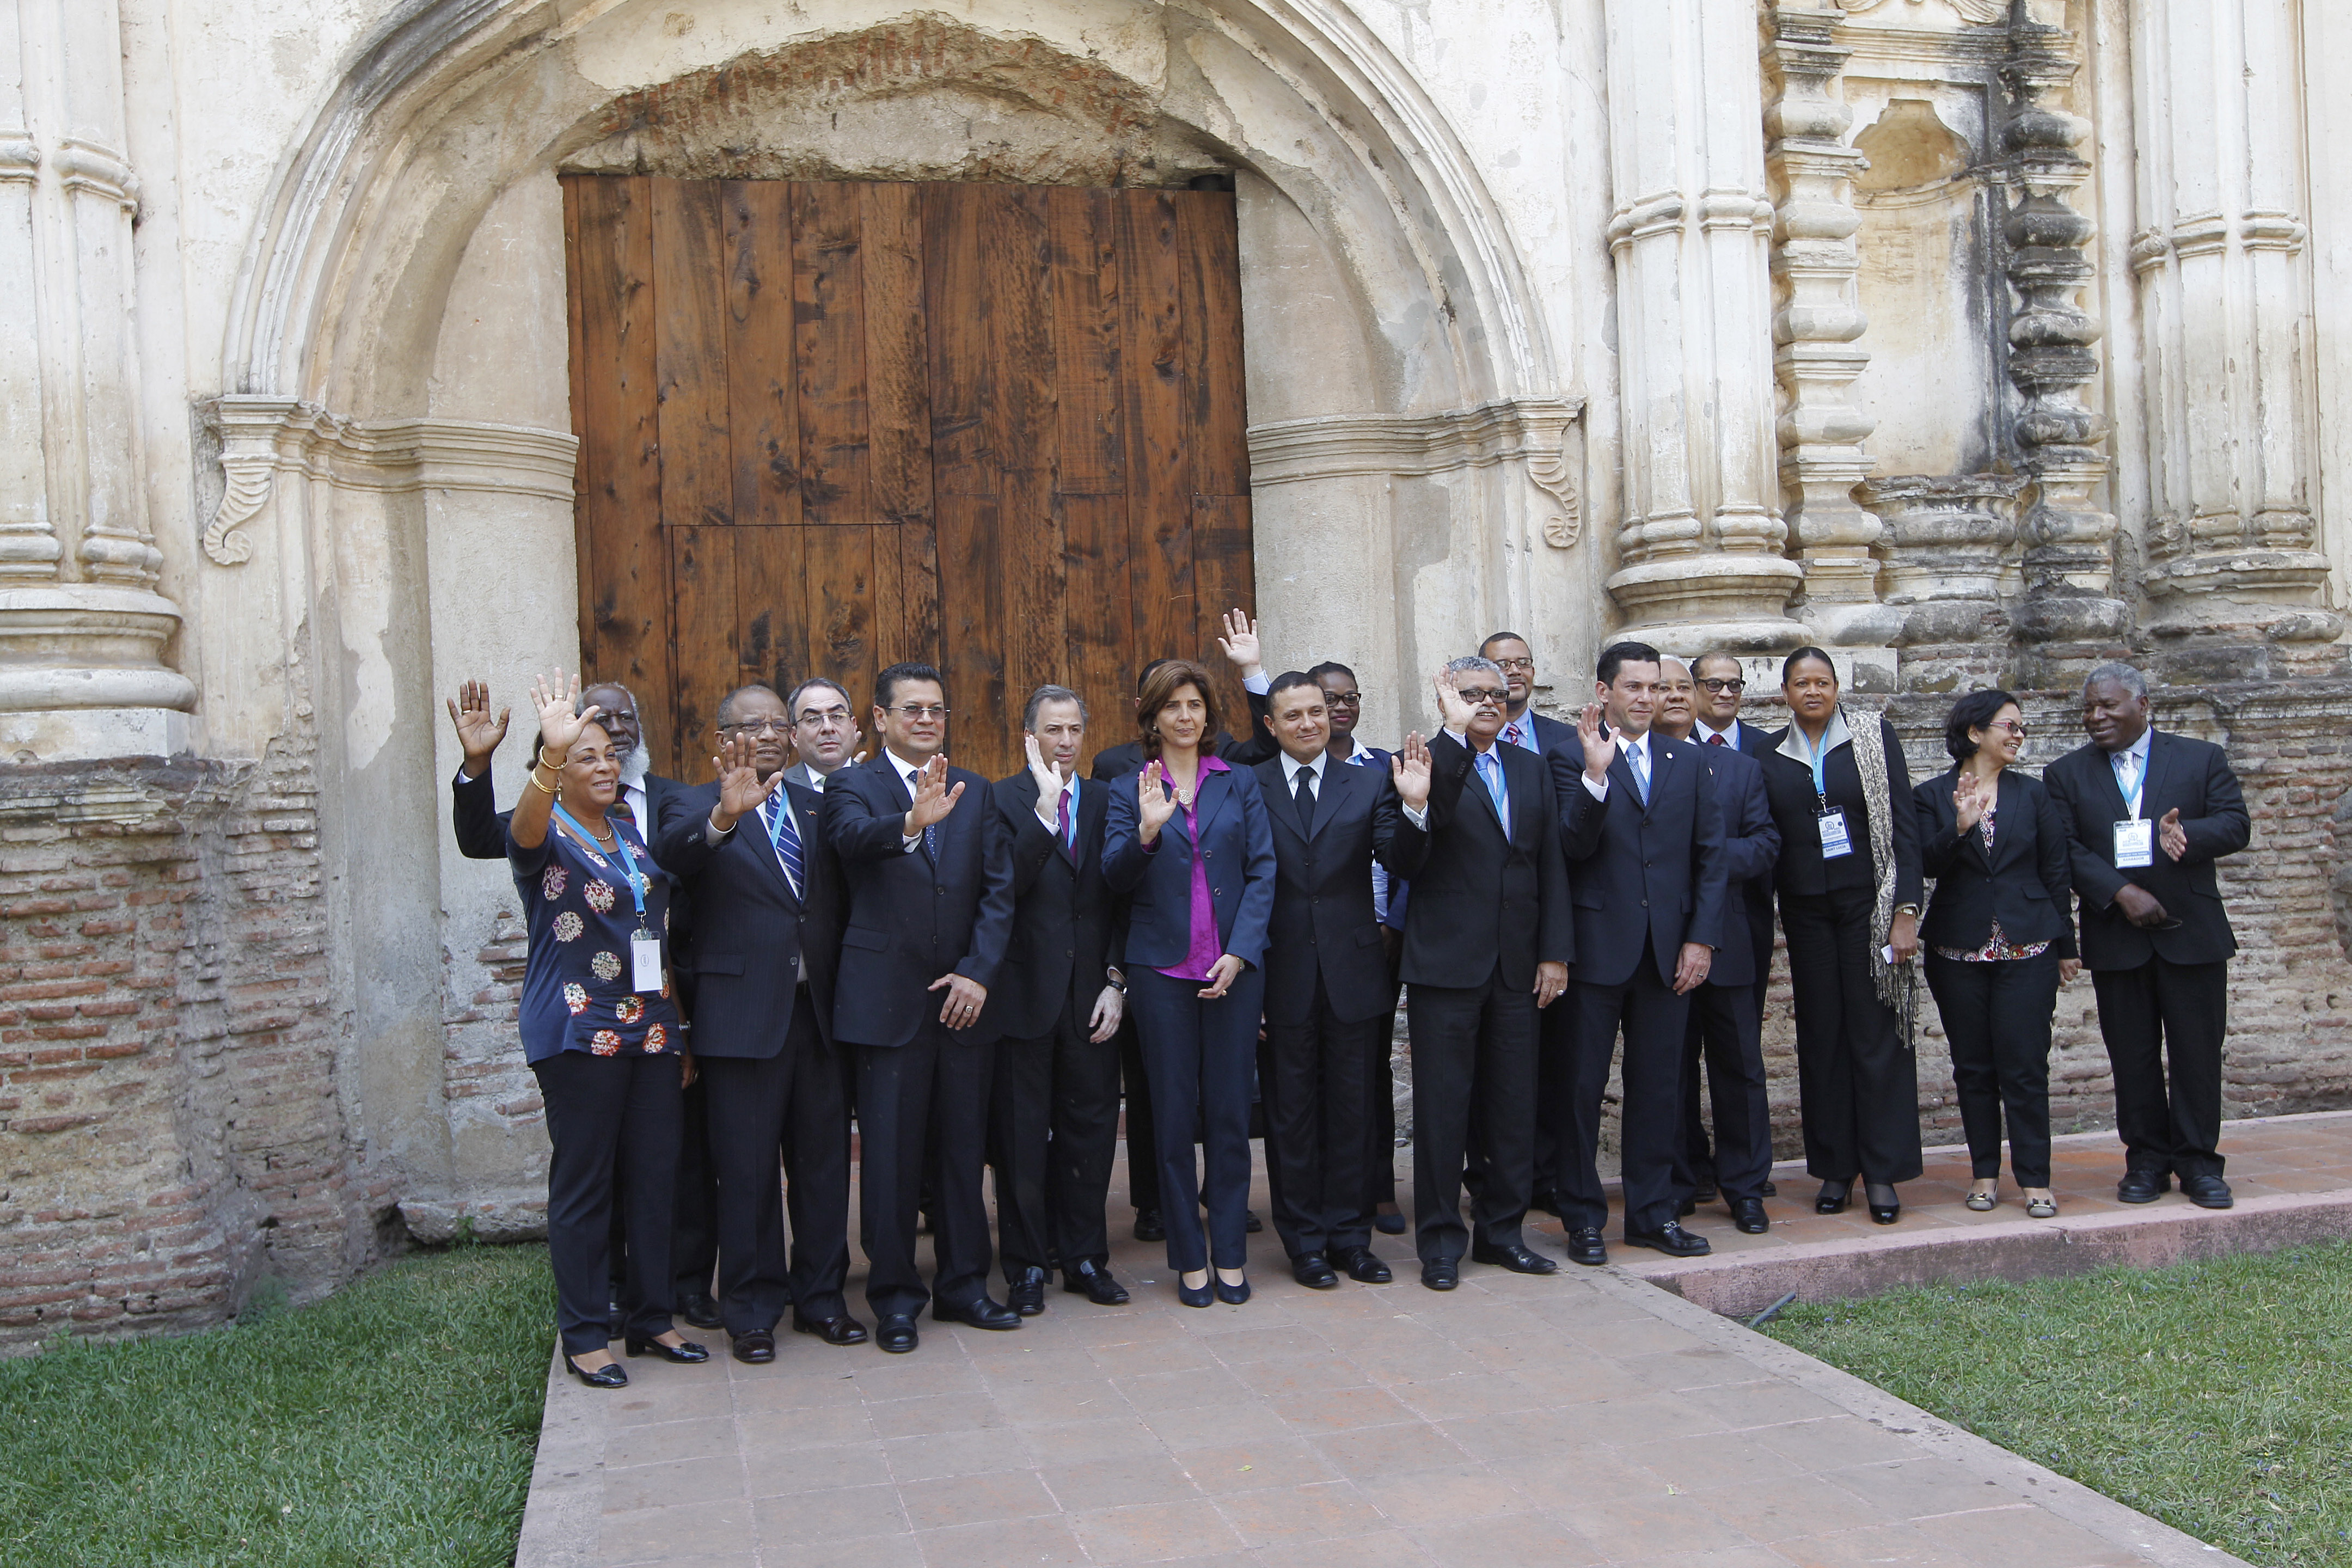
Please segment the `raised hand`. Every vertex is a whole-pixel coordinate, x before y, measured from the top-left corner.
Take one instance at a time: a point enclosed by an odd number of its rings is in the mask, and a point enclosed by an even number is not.
[[[2180,821],[2180,809],[2176,806],[2168,812],[2160,820],[2158,826],[2158,837],[2164,850],[2174,862],[2181,861],[2189,847],[2187,834]]]
[[[538,716],[542,763],[551,750],[565,757],[585,727],[602,712],[601,707],[592,704],[577,714],[573,710],[580,690],[580,678],[575,674],[567,679],[560,669],[551,676],[533,679],[529,700]]]
[[[1417,811],[1426,808],[1431,790],[1432,759],[1430,752],[1418,731],[1409,733],[1400,750],[1391,755],[1391,766],[1392,781],[1404,805]]]
[[[458,696],[446,704],[464,753],[463,772],[467,778],[478,778],[508,731],[510,709],[500,707],[494,719],[490,714],[487,687],[483,681],[471,679],[462,682]]]
[[[1261,647],[1255,621],[1239,608],[1226,613],[1222,618],[1224,635],[1218,638],[1219,647],[1229,660],[1247,678],[1262,671]]]
[[[1576,727],[1585,761],[1584,773],[1597,781],[1604,779],[1617,754],[1614,740],[1602,731],[1602,708],[1597,704],[1588,704],[1580,712]]]
[[[1440,711],[1443,729],[1466,733],[1468,725],[1474,714],[1472,708],[1459,694],[1456,676],[1452,670],[1441,670],[1432,679]]]
[[[906,817],[904,836],[910,838],[919,836],[926,828],[942,820],[951,812],[966,786],[961,782],[950,786],[948,783],[948,766],[944,755],[933,757],[919,774],[919,784]]]
[[[1179,808],[1171,788],[1165,787],[1167,776],[1163,764],[1155,759],[1146,763],[1138,775],[1139,839],[1146,845],[1152,844]]]
[[[755,763],[756,743],[750,735],[737,734],[721,741],[719,753],[711,760],[719,782],[719,800],[711,816],[711,823],[721,834],[730,829],[740,817],[758,809],[781,784],[784,774],[781,769],[764,784],[760,779]]]
[[[1990,795],[1973,772],[1962,772],[1955,787],[1953,798],[1957,817],[1958,835],[1964,837],[1977,826],[1990,804]]]
[[[1025,761],[1031,776],[1039,789],[1034,812],[1050,831],[1059,827],[1058,801],[1064,787],[1064,782],[1055,767],[1044,759],[1038,740],[1033,733],[1024,736]]]

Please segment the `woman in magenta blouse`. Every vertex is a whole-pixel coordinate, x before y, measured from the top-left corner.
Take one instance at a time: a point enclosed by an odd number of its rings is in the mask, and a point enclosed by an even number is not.
[[[1254,773],[1232,768],[1203,748],[1218,728],[1209,673],[1195,662],[1171,659],[1146,676],[1137,707],[1145,762],[1139,773],[1112,789],[1104,856],[1106,879],[1130,904],[1124,961],[1154,1107],[1170,1268],[1179,1272],[1179,1299],[1190,1307],[1247,1300],[1246,1233],[1250,1163],[1248,1126],[1263,993],[1262,960],[1274,899],[1275,857],[1266,814]],[[1206,1176],[1197,1177],[1192,1148],[1197,1130]]]

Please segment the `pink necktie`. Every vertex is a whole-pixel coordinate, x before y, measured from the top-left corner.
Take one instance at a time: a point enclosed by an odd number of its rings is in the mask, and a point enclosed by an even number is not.
[[[1722,735],[1717,734],[1710,737],[1709,743],[1716,746],[1726,746],[1727,742]]]

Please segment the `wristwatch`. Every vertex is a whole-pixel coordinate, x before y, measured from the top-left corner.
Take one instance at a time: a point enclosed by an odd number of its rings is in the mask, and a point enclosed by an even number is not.
[[[1919,906],[1911,902],[1896,905],[1892,912],[1896,915],[1907,914],[1916,917],[1919,912]]]
[[[1118,968],[1110,967],[1106,970],[1107,983],[1123,996],[1127,994],[1128,986],[1123,973]]]

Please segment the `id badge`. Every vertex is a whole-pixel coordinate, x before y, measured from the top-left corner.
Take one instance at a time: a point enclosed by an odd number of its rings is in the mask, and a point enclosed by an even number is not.
[[[2148,868],[2153,865],[2154,822],[2144,818],[2116,822],[2114,826],[2114,863],[2117,868]]]
[[[1845,857],[1853,852],[1846,819],[1842,808],[1832,808],[1822,813],[1817,818],[1820,833],[1823,859]]]
[[[633,973],[632,990],[641,994],[659,994],[664,984],[662,945],[659,938],[642,931],[631,939]]]

